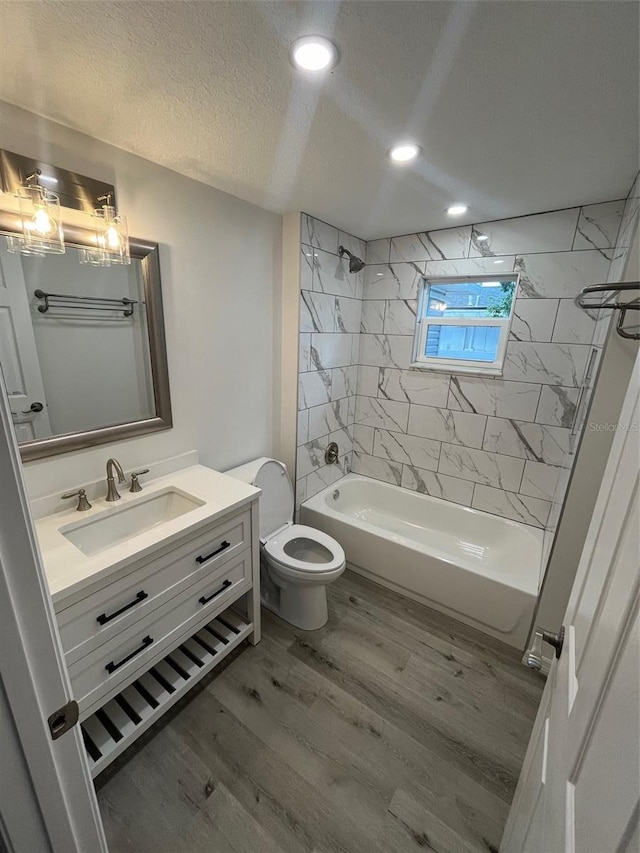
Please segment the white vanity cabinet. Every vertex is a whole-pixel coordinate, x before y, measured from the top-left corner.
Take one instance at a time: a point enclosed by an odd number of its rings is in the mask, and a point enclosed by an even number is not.
[[[251,511],[242,511],[222,521],[196,536],[188,536],[168,550],[159,550],[158,554],[138,567],[132,567],[118,580],[112,581],[57,612],[57,619],[67,663],[71,669],[77,660],[98,646],[120,636],[131,626],[149,623],[149,615],[167,601],[202,581],[226,583],[225,571],[229,561],[245,550],[251,551]],[[247,579],[251,579],[250,570]]]
[[[179,486],[202,500],[201,508],[165,529],[161,527],[128,545],[125,559],[121,550],[84,559],[73,552],[64,537],[70,517],[77,526],[77,515],[59,514],[35,523],[54,596],[54,607],[73,691],[80,710],[80,722],[93,774],[97,774],[245,638],[254,644],[260,640],[258,505],[259,491],[243,484],[239,493],[234,480],[226,500],[216,491],[216,500],[208,500],[207,484],[215,491],[216,478],[231,479],[198,466],[183,474]],[[98,506],[92,512],[98,521],[115,510]]]

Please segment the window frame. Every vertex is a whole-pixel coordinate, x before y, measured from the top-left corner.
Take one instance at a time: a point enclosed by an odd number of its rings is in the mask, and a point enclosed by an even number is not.
[[[468,373],[495,376],[502,376],[507,346],[509,339],[519,284],[519,273],[515,271],[498,273],[448,276],[424,276],[421,280],[419,288],[411,367],[449,373]],[[500,281],[516,281],[508,317],[448,317],[426,317],[424,314],[431,286],[473,283],[484,281]],[[424,355],[429,326],[483,326],[495,326],[502,329],[499,340],[496,358],[492,361],[465,359],[448,359]]]

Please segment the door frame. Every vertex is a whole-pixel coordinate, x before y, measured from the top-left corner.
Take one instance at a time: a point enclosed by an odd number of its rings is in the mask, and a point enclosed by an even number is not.
[[[79,726],[53,741],[47,722],[49,716],[68,702],[72,694],[53,607],[33,525],[4,379],[0,370],[0,599],[0,724],[7,751],[19,765],[12,777],[0,783],[0,837],[9,850],[52,851],[56,853],[107,853],[107,845]],[[27,830],[33,830],[31,846],[27,848],[22,844]]]

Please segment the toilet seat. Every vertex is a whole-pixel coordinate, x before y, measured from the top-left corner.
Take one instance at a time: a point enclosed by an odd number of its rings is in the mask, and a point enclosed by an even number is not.
[[[268,557],[277,565],[309,575],[333,572],[344,567],[346,558],[343,550],[339,543],[330,536],[319,530],[305,525],[291,524],[275,534],[265,542],[263,546]],[[297,539],[306,540],[312,545],[319,545],[330,553],[330,559],[320,562],[313,562],[297,559],[286,551],[287,546]]]

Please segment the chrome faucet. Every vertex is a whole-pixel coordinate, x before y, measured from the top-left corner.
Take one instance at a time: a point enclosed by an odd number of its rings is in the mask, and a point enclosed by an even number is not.
[[[109,458],[106,464],[107,482],[107,489],[106,502],[113,502],[118,500],[122,497],[118,492],[114,480],[113,471],[114,467],[118,476],[118,483],[125,483],[125,476],[122,468],[119,462],[114,458]]]

